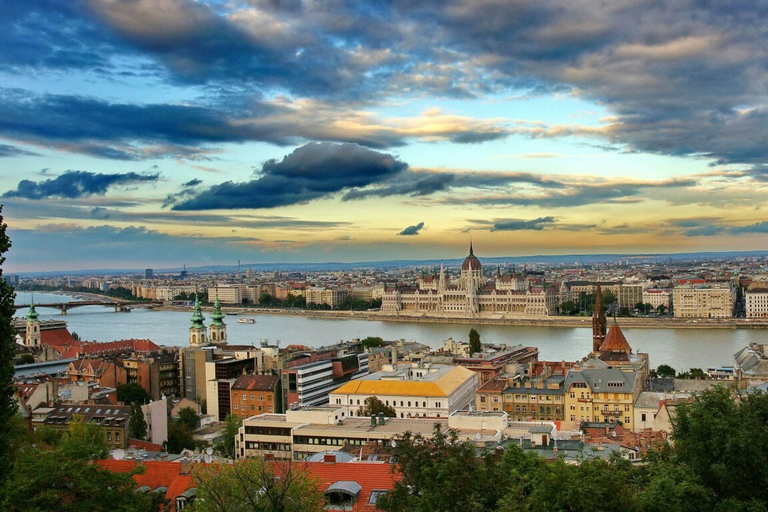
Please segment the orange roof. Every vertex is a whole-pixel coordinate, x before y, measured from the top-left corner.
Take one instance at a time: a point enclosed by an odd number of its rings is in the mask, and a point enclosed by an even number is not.
[[[134,449],[140,449],[144,450],[148,452],[162,452],[164,451],[163,447],[159,444],[131,438],[129,441],[129,448]]]
[[[621,330],[618,324],[614,323],[610,328],[602,344],[599,349],[600,352],[624,352],[629,353],[631,352],[631,348]]]
[[[167,487],[165,496],[171,503],[175,503],[175,498],[194,486],[191,474],[182,474],[182,464],[175,462],[168,462],[146,461],[140,465],[145,469],[141,474],[133,474],[132,478],[137,482],[137,486],[147,486],[154,490],[160,487]],[[135,460],[122,460],[106,459],[96,462],[102,467],[110,471],[123,473],[135,471],[137,465]]]
[[[476,373],[461,366],[457,366],[435,380],[426,381],[412,380],[385,380],[363,379],[350,381],[339,388],[331,392],[331,395],[340,394],[379,396],[405,396],[448,397],[468,380],[473,377]]]

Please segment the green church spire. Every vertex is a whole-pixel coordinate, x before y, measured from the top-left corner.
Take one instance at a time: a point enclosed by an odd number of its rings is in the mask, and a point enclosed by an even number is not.
[[[30,304],[29,310],[27,316],[28,321],[37,321],[39,314],[36,312],[34,304],[34,300],[32,297]]]
[[[195,301],[193,314],[191,319],[192,327],[197,328],[204,328],[203,322],[204,318],[202,314],[201,308],[198,295],[196,293],[195,297]]]
[[[211,316],[212,321],[212,325],[217,326],[222,326],[226,324],[222,321],[225,315],[222,312],[221,308],[221,304],[218,297],[218,294],[216,294],[213,310]]]

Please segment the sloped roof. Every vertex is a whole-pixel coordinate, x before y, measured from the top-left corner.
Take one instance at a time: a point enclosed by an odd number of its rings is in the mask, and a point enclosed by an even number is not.
[[[145,461],[141,465],[144,469],[142,473],[131,475],[138,486],[146,486],[154,490],[160,488],[166,488],[165,497],[173,504],[176,497],[194,487],[194,483],[191,474],[182,474],[182,464],[174,462]],[[136,462],[132,460],[121,460],[107,459],[97,461],[98,465],[110,471],[122,473],[133,472],[136,468]]]
[[[280,378],[274,375],[265,375],[243,374],[238,377],[232,386],[231,390],[273,391],[280,379]]]
[[[377,372],[381,375],[373,374],[362,379],[350,381],[334,391],[330,394],[349,394],[373,396],[406,396],[445,397],[449,396],[468,380],[474,377],[476,373],[457,365],[433,380],[380,380],[382,376],[386,376],[386,372]],[[426,378],[432,377],[428,372]]]
[[[631,348],[626,339],[618,324],[614,323],[610,328],[602,344],[599,349],[600,352],[624,352],[629,353],[631,352]]]

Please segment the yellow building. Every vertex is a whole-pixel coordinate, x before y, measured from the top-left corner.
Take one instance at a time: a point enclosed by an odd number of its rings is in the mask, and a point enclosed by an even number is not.
[[[477,373],[460,366],[429,364],[402,364],[384,365],[383,370],[356,380],[350,381],[329,394],[329,406],[344,407],[347,416],[354,416],[360,408],[364,406],[365,399],[374,396],[395,410],[398,418],[414,418],[418,417],[445,418],[454,412],[465,408],[473,402],[478,385]]]
[[[601,369],[583,369],[579,371],[571,370],[566,377],[565,386],[565,420],[575,422],[621,422],[626,429],[634,430],[634,403],[642,390],[641,373],[634,371],[625,371],[613,368],[603,368]]]

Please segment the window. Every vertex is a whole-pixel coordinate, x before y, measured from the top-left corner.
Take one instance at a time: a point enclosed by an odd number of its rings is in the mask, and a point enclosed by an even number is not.
[[[234,404],[234,410],[238,410],[238,404]]]
[[[247,400],[247,395],[245,394],[242,395],[242,400]]]
[[[259,401],[263,401],[264,400],[264,396],[263,395],[259,395]]]
[[[641,416],[641,421],[643,422],[647,421],[647,417],[646,413],[642,413]]]
[[[387,490],[372,490],[371,493],[368,504],[372,504],[375,505],[379,497],[380,497],[387,494]]]
[[[255,404],[252,404],[250,405],[251,411],[255,411]]]
[[[486,397],[483,395],[481,395],[480,400],[481,403],[485,403],[486,401]]]
[[[115,433],[115,441],[120,441],[120,435],[119,433]]]

